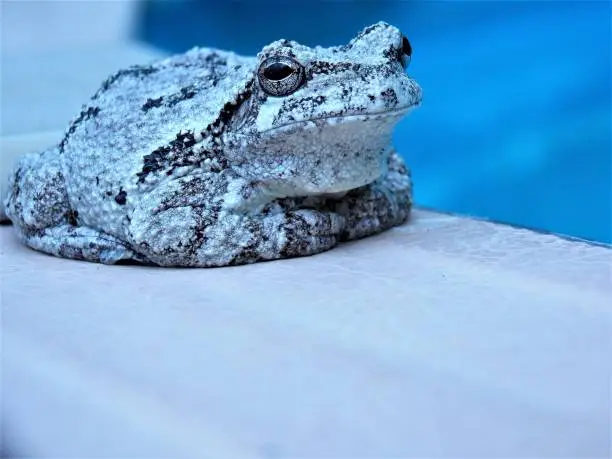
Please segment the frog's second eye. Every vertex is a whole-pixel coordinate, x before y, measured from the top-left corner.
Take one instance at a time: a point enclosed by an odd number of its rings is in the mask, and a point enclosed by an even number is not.
[[[408,39],[404,36],[402,36],[402,46],[400,54],[400,61],[405,70],[405,68],[407,68],[411,60],[412,51],[412,47]]]
[[[287,57],[270,57],[261,64],[258,71],[258,80],[263,90],[268,94],[272,96],[279,97],[286,96],[294,92],[302,86],[305,74],[303,66],[294,59]]]
[[[407,37],[403,36],[402,39],[402,53],[408,57],[411,57],[412,53],[412,48],[410,43]]]

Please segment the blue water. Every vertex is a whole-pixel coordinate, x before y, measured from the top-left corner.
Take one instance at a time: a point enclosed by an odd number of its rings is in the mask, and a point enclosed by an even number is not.
[[[612,242],[611,79],[611,7],[609,2],[567,1],[474,2],[286,1],[202,1],[144,2],[137,35],[141,39],[169,51],[182,51],[195,45],[230,49],[243,54],[256,54],[262,46],[278,38],[289,38],[311,45],[332,45],[344,43],[363,27],[382,19],[396,25],[410,38],[414,52],[409,72],[424,87],[424,104],[399,125],[395,138],[396,146],[413,170],[416,201],[420,206],[488,218],[503,222],[604,242]]]

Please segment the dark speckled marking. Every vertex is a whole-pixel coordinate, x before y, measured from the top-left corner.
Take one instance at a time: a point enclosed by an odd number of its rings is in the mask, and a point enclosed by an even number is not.
[[[194,207],[201,206],[203,196],[211,195],[211,199],[209,203],[212,207],[212,198],[222,196],[226,193],[228,185],[227,180],[221,180],[218,176],[214,177],[209,174],[205,174],[198,177],[194,177],[188,180],[183,179],[180,184],[180,190],[166,196],[157,209],[158,212],[162,212],[171,208],[190,206]],[[216,219],[216,214],[212,216]]]
[[[143,183],[149,174],[165,170],[167,175],[172,175],[174,169],[185,166],[195,165],[205,158],[213,156],[212,151],[207,151],[196,154],[192,148],[196,144],[192,131],[185,133],[178,133],[173,141],[169,145],[160,147],[155,150],[150,154],[143,157],[143,167],[141,171],[137,173],[138,179],[138,183]]]
[[[239,94],[235,103],[226,103],[220,112],[217,118],[213,124],[208,128],[218,128],[222,125],[227,126],[233,116],[241,105],[252,96],[252,88],[254,80],[250,80],[247,84],[244,91],[240,94]]]
[[[308,248],[308,241],[304,238],[299,236],[308,230],[308,224],[301,216],[293,213],[285,212],[285,224],[283,225],[285,232],[286,242],[280,253],[280,256],[290,258],[306,252]]]
[[[129,68],[120,70],[115,73],[109,77],[102,83],[101,87],[95,94],[92,99],[93,100],[97,99],[101,94],[105,92],[115,83],[120,79],[126,76],[130,76],[139,77],[146,76],[159,71],[159,68],[154,67],[150,65],[137,65]]]
[[[77,226],[78,224],[78,211],[74,210],[69,210],[66,215],[67,220],[69,224],[73,226]]]
[[[114,199],[117,204],[121,205],[125,205],[127,201],[127,192],[121,188],[118,194],[116,195]]]
[[[100,111],[100,108],[95,106],[89,106],[86,110],[82,110],[79,115],[71,124],[68,130],[59,145],[59,150],[61,154],[69,137],[75,132],[77,127],[83,122],[98,115]]]
[[[291,113],[295,112],[298,108],[303,111],[310,109],[312,109],[325,103],[326,97],[322,95],[310,96],[299,99],[290,99],[285,101],[275,116],[272,123],[274,126],[283,121],[292,121],[293,117]]]
[[[213,51],[214,52],[209,53],[205,58],[205,62],[210,66],[213,68],[218,67],[225,67],[227,64],[227,60],[219,54],[218,53]]]
[[[14,176],[14,180],[12,194],[13,192],[13,198],[18,198],[21,192],[21,188],[20,186],[23,174],[23,170],[20,166],[15,172]]]
[[[60,244],[58,250],[58,255],[63,258],[73,259],[82,261],[86,260],[83,249],[82,248],[73,246],[69,244]]]
[[[397,94],[396,93],[393,89],[389,88],[380,93],[387,107],[391,108],[395,107],[399,103]]]
[[[227,265],[234,266],[255,262],[261,260],[261,256],[259,252],[259,248],[263,237],[263,226],[261,222],[256,220],[249,220],[244,229],[249,232],[250,237],[248,241],[243,245],[239,251]]]
[[[162,105],[163,97],[164,96],[160,96],[160,97],[154,99],[150,98],[148,98],[144,105],[140,108],[145,112],[146,112],[152,108],[159,107]]]
[[[139,183],[143,183],[148,175],[163,169],[166,157],[171,150],[171,147],[163,146],[158,148],[149,154],[143,157],[143,166],[141,171],[137,173]]]
[[[388,59],[391,60],[396,60],[401,61],[402,57],[402,47],[390,46],[389,48],[384,51],[383,52],[383,56]]]
[[[306,71],[306,79],[311,80],[315,75],[320,74],[328,75],[329,74],[335,74],[350,70],[359,71],[362,66],[360,63],[343,62],[332,63],[325,61],[313,61],[310,65]]]
[[[186,87],[181,88],[180,92],[172,95],[167,99],[167,106],[173,106],[183,101],[191,98],[195,96],[197,92],[194,86],[191,85]],[[213,80],[213,87],[216,84]]]
[[[381,26],[377,24],[375,24],[367,27],[357,35],[357,37],[355,40],[361,39],[375,30]]]

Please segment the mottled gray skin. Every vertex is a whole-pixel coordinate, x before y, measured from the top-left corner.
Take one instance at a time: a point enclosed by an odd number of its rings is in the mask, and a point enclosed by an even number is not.
[[[198,48],[146,66],[137,66],[122,70],[107,79],[68,128],[63,139],[50,150],[21,157],[11,173],[5,209],[20,239],[31,248],[57,256],[110,264],[125,260],[164,266],[212,267],[308,255],[328,250],[340,242],[364,237],[403,223],[409,216],[412,192],[409,172],[390,144],[393,128],[409,109],[421,103],[421,88],[405,74],[401,31],[383,22],[366,28],[347,45],[329,48],[311,48],[284,39],[266,46],[254,59],[216,50]],[[266,93],[256,73],[262,62],[272,56],[290,56],[304,67],[303,84],[293,93],[279,98]]]

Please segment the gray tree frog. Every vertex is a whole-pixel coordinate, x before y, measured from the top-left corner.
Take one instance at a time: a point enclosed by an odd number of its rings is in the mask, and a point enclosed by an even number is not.
[[[234,265],[315,254],[329,249],[341,242],[369,236],[407,221],[412,206],[412,187],[409,171],[391,145],[392,131],[399,120],[421,101],[421,87],[405,73],[412,51],[408,39],[396,28],[381,21],[364,29],[347,44],[328,48],[307,46],[281,39],[264,47],[256,57],[243,57],[230,52],[199,48],[154,63],[122,69],[107,79],[71,123],[60,142],[46,151],[21,157],[10,174],[5,209],[20,239],[29,247],[56,256],[110,264],[125,261],[164,266],[207,267]]]

